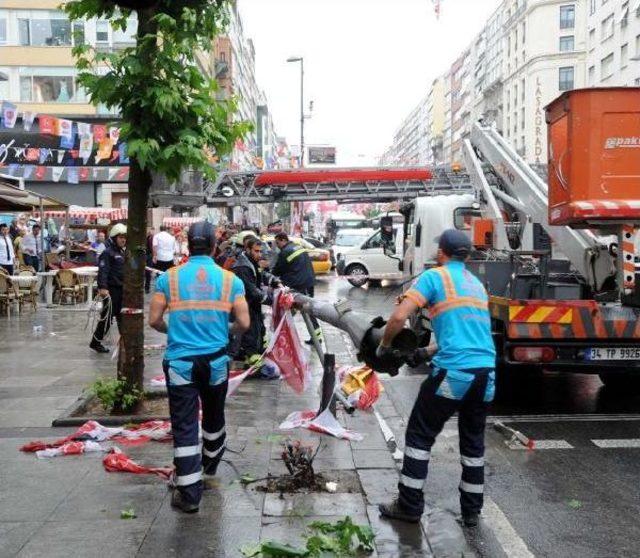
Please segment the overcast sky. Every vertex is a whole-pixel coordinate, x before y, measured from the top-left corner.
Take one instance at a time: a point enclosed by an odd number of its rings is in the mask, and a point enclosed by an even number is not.
[[[402,120],[427,92],[432,80],[445,71],[480,30],[488,17],[498,6],[500,0],[443,0],[440,19],[436,20],[432,0],[238,0],[246,35],[255,41],[258,84],[266,93],[278,134],[286,136],[289,144],[299,144],[299,65],[285,63],[289,56],[303,56],[305,67],[305,105],[314,100],[313,117],[305,123],[305,144],[336,145],[339,165],[371,165],[391,142],[394,131]]]

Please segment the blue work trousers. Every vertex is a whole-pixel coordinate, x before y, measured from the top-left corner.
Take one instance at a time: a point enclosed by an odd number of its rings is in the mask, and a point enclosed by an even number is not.
[[[483,504],[484,480],[484,438],[488,403],[493,397],[494,369],[483,368],[460,371],[434,370],[422,384],[407,425],[403,466],[399,484],[399,498],[401,507],[411,514],[420,515],[424,509],[424,485],[427,477],[431,448],[447,420],[458,412],[459,443],[462,469],[462,475],[459,487],[461,510],[463,514],[479,513]]]

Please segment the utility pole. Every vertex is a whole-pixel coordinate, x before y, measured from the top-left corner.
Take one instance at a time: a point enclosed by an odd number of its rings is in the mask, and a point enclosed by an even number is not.
[[[303,57],[289,57],[286,62],[300,62],[300,153],[299,162],[301,169],[304,165],[304,122],[305,118],[304,113],[304,64]]]

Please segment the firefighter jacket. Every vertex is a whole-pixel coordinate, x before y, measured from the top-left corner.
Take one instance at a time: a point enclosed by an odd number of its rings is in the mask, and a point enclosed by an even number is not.
[[[273,274],[280,278],[284,285],[302,293],[311,292],[314,286],[315,278],[313,268],[309,255],[306,249],[291,242],[289,242],[280,252],[273,270]]]

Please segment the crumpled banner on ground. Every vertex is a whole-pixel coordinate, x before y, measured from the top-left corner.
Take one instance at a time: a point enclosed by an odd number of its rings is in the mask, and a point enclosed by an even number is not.
[[[296,411],[289,414],[285,420],[278,426],[282,430],[289,430],[297,428],[305,428],[313,431],[331,435],[337,438],[355,441],[360,441],[364,438],[362,434],[344,428],[331,413],[327,407],[321,414],[317,416],[315,411]]]
[[[311,376],[307,353],[301,343],[290,312],[287,310],[273,335],[264,357],[264,361],[276,367],[281,376],[294,391],[299,394],[304,392],[309,384]]]
[[[272,312],[271,329],[274,333],[278,329],[284,317],[285,313],[293,307],[294,297],[292,293],[287,289],[278,289],[274,291],[273,297]]]
[[[34,452],[59,447],[71,441],[84,441],[88,440],[99,442],[112,439],[126,443],[142,443],[151,440],[163,442],[171,440],[171,426],[170,421],[148,421],[128,428],[120,427],[106,427],[95,421],[91,420],[83,424],[75,433],[52,442],[34,441],[22,446],[20,450],[26,452]]]
[[[78,455],[91,452],[103,452],[109,450],[100,444],[100,443],[89,440],[87,441],[70,441],[58,447],[39,450],[35,452],[38,458],[48,458],[69,455]]]
[[[379,398],[384,389],[376,373],[370,368],[366,366],[352,367],[343,367],[338,370],[338,376],[342,390],[349,403],[353,406],[361,410],[369,410]]]
[[[173,467],[150,467],[141,465],[133,460],[118,448],[114,447],[103,459],[103,465],[106,471],[111,472],[125,472],[137,474],[153,474],[158,476],[168,481],[173,471]]]

